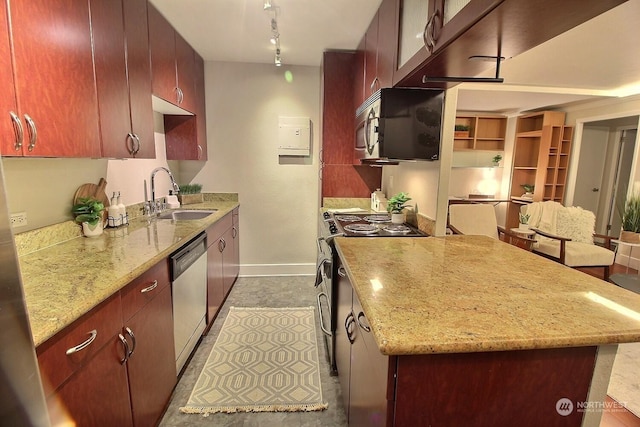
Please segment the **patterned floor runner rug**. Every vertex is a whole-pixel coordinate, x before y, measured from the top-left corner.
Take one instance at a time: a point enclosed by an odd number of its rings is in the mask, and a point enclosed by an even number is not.
[[[181,412],[205,414],[213,413],[256,412],[313,411],[326,409],[322,394],[313,307],[291,308],[253,308],[231,307],[220,333],[190,396],[186,406],[180,408]]]

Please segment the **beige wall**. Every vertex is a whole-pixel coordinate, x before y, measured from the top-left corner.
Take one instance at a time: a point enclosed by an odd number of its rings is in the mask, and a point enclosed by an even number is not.
[[[276,67],[270,64],[207,62],[205,66],[208,143],[209,160],[205,162],[182,162],[180,172],[181,180],[202,183],[205,191],[238,193],[240,202],[241,240],[241,275],[284,274],[313,273],[315,268],[318,201],[318,174],[320,86],[320,69],[316,67]],[[312,157],[279,158],[278,153],[278,117],[310,117],[312,124]],[[292,82],[285,80],[285,71],[291,71]]]

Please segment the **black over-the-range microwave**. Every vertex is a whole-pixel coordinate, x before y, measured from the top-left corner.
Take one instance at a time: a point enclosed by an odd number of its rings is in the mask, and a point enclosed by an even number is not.
[[[439,159],[441,136],[441,126],[444,103],[444,91],[437,89],[403,88],[385,88],[379,90],[370,96],[356,111],[355,148],[355,157],[363,163],[381,163],[392,160],[425,160],[434,161]]]

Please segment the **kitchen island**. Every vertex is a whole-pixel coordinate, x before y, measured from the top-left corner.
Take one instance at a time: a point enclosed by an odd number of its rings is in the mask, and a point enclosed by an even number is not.
[[[345,371],[350,377],[350,401],[346,403],[350,424],[431,426],[446,425],[500,426],[519,425],[598,426],[601,412],[595,407],[604,399],[617,343],[640,341],[640,296],[513,246],[482,236],[449,236],[442,238],[336,238],[335,243],[344,269],[339,287],[339,307],[350,306],[351,317],[338,318],[337,351],[350,355],[349,367],[338,371],[343,384]],[[351,284],[352,296],[345,291]]]

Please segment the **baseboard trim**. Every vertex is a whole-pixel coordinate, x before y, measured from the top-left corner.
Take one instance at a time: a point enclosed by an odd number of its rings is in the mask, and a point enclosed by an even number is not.
[[[307,263],[299,263],[297,264],[241,264],[239,275],[241,277],[272,276],[314,276],[316,267],[315,264]]]

